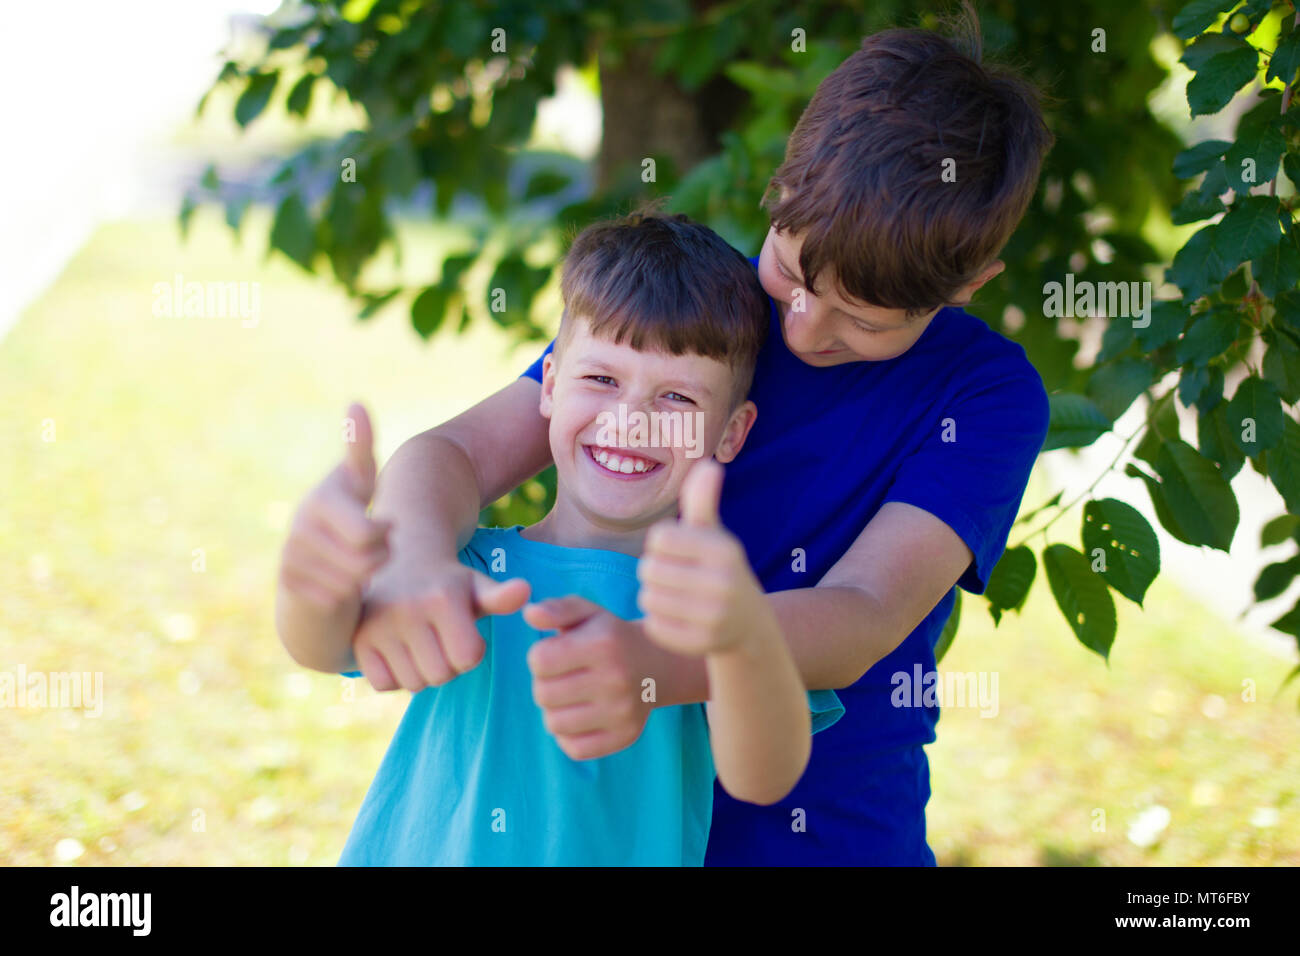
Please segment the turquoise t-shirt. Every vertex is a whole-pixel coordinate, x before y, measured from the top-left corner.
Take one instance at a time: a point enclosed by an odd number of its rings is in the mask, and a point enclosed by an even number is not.
[[[360,809],[338,864],[345,866],[702,865],[711,824],[714,771],[703,703],[654,709],[639,739],[631,747],[606,757],[579,762],[567,757],[544,727],[526,660],[528,647],[543,636],[516,614],[483,618],[477,623],[487,648],[479,666],[444,685],[415,693]],[[530,582],[533,602],[576,593],[627,619],[638,619],[636,557],[614,551],[568,548],[526,539],[515,529],[479,529],[459,557],[463,563],[500,580],[521,576]],[[808,693],[814,733],[834,723],[844,712],[833,690]]]

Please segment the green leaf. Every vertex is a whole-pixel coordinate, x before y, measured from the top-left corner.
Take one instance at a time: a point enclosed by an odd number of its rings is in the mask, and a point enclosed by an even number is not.
[[[803,85],[795,73],[789,70],[775,69],[768,64],[746,61],[736,61],[727,64],[723,69],[723,73],[737,85],[765,99],[775,97],[786,99],[794,99],[803,95]]]
[[[1300,191],[1300,155],[1294,152],[1290,152],[1285,155],[1282,161],[1282,165],[1285,173],[1297,191]]]
[[[1274,621],[1270,626],[1284,633],[1300,639],[1300,600],[1293,608],[1280,618]]]
[[[1190,408],[1195,407],[1203,411],[1209,411],[1222,400],[1224,385],[1224,374],[1219,368],[1211,366],[1200,366],[1182,372],[1178,387],[1178,396],[1184,407]]]
[[[1289,330],[1300,341],[1300,291],[1292,290],[1280,293],[1274,298],[1275,317],[1283,330]]]
[[[1167,279],[1179,286],[1183,293],[1183,302],[1190,302],[1208,293],[1224,281],[1233,270],[1225,260],[1215,240],[1216,225],[1211,225],[1203,228],[1191,237],[1175,255],[1172,263],[1167,272]]]
[[[1234,143],[1218,140],[1208,140],[1197,144],[1179,153],[1174,159],[1173,172],[1179,179],[1187,179],[1207,170],[1214,165]]]
[[[1300,397],[1300,349],[1288,337],[1281,335],[1269,345],[1264,358],[1262,369],[1264,375],[1277,389],[1283,400],[1289,404],[1295,403]]]
[[[245,128],[260,115],[269,101],[278,79],[278,72],[273,71],[268,73],[255,73],[249,75],[246,87],[236,102],[234,113],[236,121],[241,128]]]
[[[1202,410],[1197,420],[1198,444],[1201,454],[1218,463],[1224,477],[1230,481],[1240,470],[1245,459],[1239,450],[1235,441],[1225,413],[1226,405],[1220,405],[1208,411]]]
[[[1000,623],[1002,613],[1009,610],[1019,611],[1026,599],[1035,576],[1037,564],[1032,550],[1024,545],[1005,550],[990,576],[984,596],[989,600],[989,610],[996,624]]]
[[[1136,341],[1136,330],[1131,318],[1115,318],[1108,322],[1103,334],[1102,345],[1096,360],[1098,364],[1109,362],[1126,351]]]
[[[1261,571],[1254,584],[1254,595],[1257,602],[1267,601],[1283,593],[1300,571],[1300,555],[1288,560],[1267,565]]]
[[[1266,82],[1278,78],[1285,84],[1292,84],[1296,79],[1297,71],[1300,71],[1300,30],[1293,30],[1290,34],[1283,38],[1272,55],[1266,76]]]
[[[511,253],[502,258],[495,270],[488,288],[488,309],[493,320],[502,326],[526,322],[533,297],[550,275],[550,269],[529,267],[517,253]],[[496,311],[492,307],[497,300],[496,289],[504,293],[504,311]]]
[[[291,89],[286,101],[287,111],[291,114],[299,116],[305,116],[309,109],[314,85],[317,78],[315,74],[308,73],[299,79]]]
[[[193,214],[198,206],[192,195],[188,194],[184,195],[178,215],[178,223],[180,232],[183,239],[187,238],[189,227]]]
[[[1105,568],[1101,573],[1110,586],[1141,607],[1147,590],[1160,570],[1160,555],[1158,539],[1147,520],[1131,506],[1112,497],[1088,502],[1083,513],[1082,540],[1087,556],[1095,560],[1097,549],[1101,549],[1105,559]]]
[[[538,170],[530,177],[523,196],[525,202],[538,198],[551,196],[560,193],[570,186],[573,180],[567,174],[544,168]]]
[[[1276,175],[1280,160],[1286,148],[1286,140],[1281,130],[1271,120],[1267,122],[1240,123],[1237,132],[1237,140],[1227,153],[1224,163],[1227,181],[1238,194],[1245,194],[1262,182],[1266,182]],[[1252,175],[1248,178],[1244,175],[1250,167],[1244,160],[1253,160]]]
[[[1161,300],[1152,303],[1148,326],[1137,328],[1136,335],[1140,346],[1144,352],[1151,352],[1177,339],[1184,329],[1190,316],[1189,307],[1178,301]]]
[[[1226,421],[1236,446],[1245,456],[1250,457],[1275,446],[1281,438],[1284,415],[1276,388],[1269,382],[1251,375],[1241,382],[1225,411]],[[1253,442],[1243,437],[1243,433],[1248,433],[1248,426],[1253,421]]]
[[[412,325],[423,340],[427,340],[438,330],[447,312],[450,296],[447,290],[440,285],[432,285],[425,288],[413,302],[411,308]]]
[[[1283,498],[1289,512],[1300,513],[1300,426],[1289,416],[1284,416],[1282,437],[1277,446],[1266,453],[1268,476]]]
[[[251,199],[246,195],[233,197],[225,203],[225,220],[229,228],[238,235],[244,216]]]
[[[270,246],[279,250],[304,269],[310,271],[315,248],[313,225],[302,201],[297,193],[291,193],[278,206],[270,236]]]
[[[1174,225],[1183,225],[1205,219],[1224,211],[1224,206],[1219,197],[1230,188],[1224,163],[1218,163],[1211,166],[1198,187],[1188,192],[1171,212],[1171,220]]]
[[[1264,254],[1254,259],[1251,264],[1252,273],[1262,292],[1267,297],[1272,298],[1284,291],[1295,288],[1300,281],[1300,251],[1289,236],[1281,236]]]
[[[1122,359],[1110,364],[1101,366],[1094,371],[1087,384],[1087,395],[1112,422],[1118,419],[1146,389],[1150,387],[1154,379],[1155,371],[1150,362],[1137,359]]]
[[[392,143],[383,155],[379,168],[381,181],[391,195],[402,197],[408,196],[419,183],[421,173],[415,152],[409,141],[401,138]]]
[[[1193,317],[1193,323],[1178,345],[1175,353],[1176,361],[1180,364],[1202,365],[1226,351],[1235,340],[1239,323],[1237,313],[1232,307],[1217,306]]]
[[[399,287],[380,294],[365,294],[363,298],[366,304],[358,315],[358,320],[364,321],[369,319],[403,290]]]
[[[1218,225],[1214,240],[1215,248],[1229,272],[1242,262],[1263,255],[1279,242],[1280,230],[1278,215],[1279,204],[1276,199],[1266,196],[1248,196],[1238,198]]]
[[[1163,441],[1180,439],[1180,426],[1177,409],[1174,402],[1175,393],[1171,390],[1160,397],[1148,408],[1146,421],[1147,431],[1134,450],[1134,456],[1153,465]]]
[[[1173,19],[1172,26],[1175,35],[1185,40],[1200,34],[1215,22],[1220,14],[1229,10],[1236,6],[1237,0],[1193,0],[1180,9]]]
[[[1164,500],[1178,527],[1168,529],[1187,544],[1205,545],[1228,552],[1239,518],[1239,510],[1235,496],[1228,482],[1212,462],[1183,441],[1165,441],[1154,463]]]
[[[1087,559],[1074,549],[1062,544],[1054,544],[1043,551],[1043,561],[1049,584],[1057,604],[1077,638],[1083,645],[1107,660],[1114,640],[1117,625],[1115,607],[1106,583],[1101,575],[1093,572]]]
[[[1020,516],[1016,520],[1014,524],[1018,525],[1029,521],[1048,508],[1055,507],[1062,499],[1064,492],[1063,490],[1057,492],[1053,497],[1043,504]]]
[[[1049,396],[1050,414],[1049,428],[1042,452],[1064,447],[1082,447],[1090,444],[1103,434],[1111,429],[1112,421],[1089,399],[1081,395],[1066,393],[1057,393]]]
[[[1269,521],[1261,530],[1261,547],[1269,547],[1282,543],[1300,531],[1300,516],[1292,514],[1282,514]]]
[[[1187,85],[1186,94],[1192,117],[1216,113],[1229,103],[1238,90],[1255,78],[1258,66],[1258,50],[1239,40],[1234,48],[1214,55],[1201,66]]]
[[[959,626],[962,600],[961,588],[954,587],[955,596],[952,610],[936,642],[934,652],[936,665],[942,660],[952,644]]]

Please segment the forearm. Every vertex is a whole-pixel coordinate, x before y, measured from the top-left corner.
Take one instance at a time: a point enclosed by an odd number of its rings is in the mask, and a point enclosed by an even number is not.
[[[899,642],[896,635],[881,626],[874,602],[858,588],[829,586],[776,592],[765,596],[779,623],[799,675],[806,689],[837,689],[851,685],[877,661],[892,651]],[[655,649],[661,658],[658,664],[658,706],[696,703],[710,700],[710,676],[702,658],[679,655],[663,649]]]
[[[373,518],[393,521],[390,537],[391,559],[372,579],[372,586],[406,570],[419,567],[429,561],[452,560],[473,535],[482,505],[478,480],[474,467],[460,445],[431,430],[412,437],[398,448],[379,475],[372,510]]]
[[[739,649],[704,656],[711,695],[708,714],[711,745],[720,783],[735,798],[758,804],[771,804],[787,795],[802,775],[810,755],[811,726],[806,694],[798,671],[773,616],[768,612]]]
[[[330,611],[291,593],[281,581],[277,586],[275,617],[277,631],[285,648],[296,663],[307,668],[329,673],[338,673],[355,669],[350,643],[360,618],[361,602],[359,597],[344,602]]]

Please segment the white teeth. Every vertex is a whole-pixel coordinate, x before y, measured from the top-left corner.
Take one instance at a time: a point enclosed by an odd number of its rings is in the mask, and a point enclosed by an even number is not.
[[[639,473],[647,472],[654,467],[654,463],[640,458],[635,458],[630,456],[625,458],[617,454],[612,454],[606,449],[601,449],[592,452],[592,458],[608,470],[624,474]]]

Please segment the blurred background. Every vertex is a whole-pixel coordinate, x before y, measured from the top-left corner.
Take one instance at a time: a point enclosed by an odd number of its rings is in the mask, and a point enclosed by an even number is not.
[[[759,200],[795,120],[819,81],[871,32],[889,25],[937,27],[951,3],[586,3],[136,1],[114,4],[18,5],[7,14],[13,44],[0,66],[0,114],[12,146],[0,152],[0,490],[0,863],[11,865],[333,865],[409,697],[296,667],[274,634],[273,599],[279,551],[297,501],[338,461],[346,403],[363,400],[377,428],[377,458],[506,384],[534,359],[559,322],[556,263],[572,230],[651,198],[699,218],[751,256],[768,228]],[[1163,271],[1195,230],[1173,158],[1202,139],[1233,141],[1245,116],[1284,85],[1261,70],[1219,111],[1191,118],[1178,5],[1083,2],[1061,11],[1013,0],[979,4],[986,54],[1017,66],[1048,90],[1056,143],[1032,209],[1005,255],[1009,270],[970,309],[1025,346],[1051,392],[1092,396],[1102,424],[1041,457],[1010,544],[1079,545],[1082,505],[1109,496],[1141,512],[1159,538],[1160,571],[1142,601],[1112,601],[1117,623],[1106,661],[1061,612],[1062,597],[1044,576],[993,601],[967,594],[941,670],[998,675],[998,712],[945,708],[931,757],[930,841],[942,865],[1300,864],[1296,662],[1297,520],[1262,468],[1217,463],[1239,506],[1229,547],[1206,547],[1170,533],[1145,480],[1125,473],[1137,432],[1155,419],[1206,449],[1195,401],[1174,402],[1181,362],[1153,351],[1145,381],[1116,402],[1114,369],[1148,362],[1142,343],[1108,340],[1108,316],[1043,317],[1043,283],[1068,271],[1093,281],[1151,281],[1161,299],[1178,298]],[[528,521],[543,513],[554,485],[545,474],[488,511],[485,522]],[[28,696],[19,685],[65,673],[95,675],[79,705]],[[1248,3],[1261,50],[1289,41],[1294,7]],[[1221,390],[1258,364],[1263,341],[1215,357]],[[1279,173],[1277,195],[1293,203],[1295,183]],[[1234,4],[1213,11],[1223,31]]]

